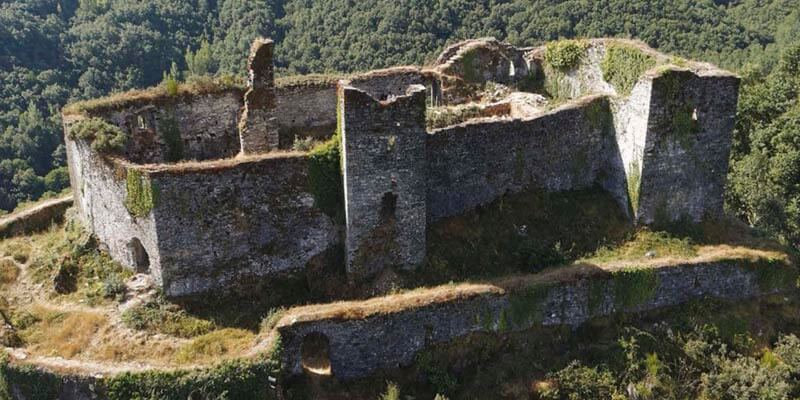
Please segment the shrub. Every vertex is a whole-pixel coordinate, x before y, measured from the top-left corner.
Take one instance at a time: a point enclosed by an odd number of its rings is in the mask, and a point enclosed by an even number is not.
[[[127,140],[127,135],[118,126],[111,124],[100,118],[88,118],[77,122],[70,128],[68,136],[72,139],[80,139],[85,140],[91,143],[91,148],[101,154],[106,154],[117,153],[123,149]]]
[[[190,315],[178,306],[167,302],[162,295],[140,305],[126,310],[121,317],[124,324],[133,329],[165,334],[187,338],[203,335],[212,331],[215,327],[213,322],[197,318]]]
[[[70,186],[69,171],[67,167],[59,167],[52,170],[45,175],[44,182],[46,190],[57,193]]]
[[[562,40],[558,41],[547,43],[544,59],[547,65],[556,70],[567,70],[577,66],[584,56],[587,46],[586,42],[579,40]]]
[[[615,87],[618,93],[622,95],[629,95],[631,91],[643,73],[656,65],[656,61],[654,57],[633,46],[617,44],[612,44],[607,47],[606,54],[601,63],[601,69],[603,73],[603,78]]]
[[[400,400],[400,391],[398,385],[392,382],[387,382],[387,387],[386,392],[382,394],[379,398],[379,400]]]
[[[702,375],[702,397],[711,400],[741,400],[745,399],[760,400],[778,400],[787,399],[791,389],[789,382],[789,369],[779,364],[773,367],[766,365],[751,357],[741,357],[732,359],[719,357],[715,359],[714,371]]]
[[[601,399],[612,399],[617,393],[615,385],[615,378],[611,372],[603,369],[598,370],[596,367],[587,367],[583,365],[578,361],[573,361],[566,368],[554,373],[548,374],[548,378],[557,383],[551,387],[543,387],[539,394],[542,400]]]

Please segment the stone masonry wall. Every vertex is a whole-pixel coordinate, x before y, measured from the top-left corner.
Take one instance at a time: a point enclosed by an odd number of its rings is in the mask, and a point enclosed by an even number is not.
[[[135,163],[161,163],[182,160],[203,160],[225,158],[235,155],[240,149],[238,126],[239,116],[242,105],[242,94],[238,89],[224,92],[193,97],[179,97],[163,99],[156,104],[130,106],[97,115],[119,126],[130,135],[125,151],[126,158]]]
[[[89,144],[83,141],[74,141],[67,137],[66,144],[71,183],[79,216],[84,226],[95,234],[100,242],[112,257],[126,267],[143,272],[149,270],[156,282],[160,282],[161,276],[159,247],[154,218],[152,214],[140,217],[132,216],[125,205],[128,195],[125,169],[91,151]],[[143,265],[137,256],[143,247],[146,253],[148,265]]]
[[[393,96],[405,96],[409,86],[414,85],[425,85],[425,80],[419,67],[395,67],[387,69],[372,71],[367,73],[351,77],[346,83],[355,88],[360,89],[379,101],[386,100]]]
[[[208,292],[242,291],[266,278],[281,277],[291,273],[301,272],[309,261],[322,253],[338,241],[333,221],[321,211],[313,206],[314,201],[307,189],[308,159],[303,155],[264,156],[225,165],[183,169],[157,169],[147,174],[159,190],[159,201],[153,211],[162,263],[169,266],[161,272],[165,295],[176,297]]]
[[[351,379],[364,377],[382,369],[390,369],[411,364],[416,354],[425,347],[448,341],[478,331],[524,330],[539,324],[547,326],[559,325],[578,326],[589,319],[619,312],[637,312],[681,304],[692,299],[709,297],[732,300],[748,298],[782,290],[760,287],[757,270],[734,263],[718,262],[661,267],[652,272],[655,288],[646,299],[636,304],[625,304],[618,299],[617,280],[600,275],[581,279],[575,282],[557,283],[502,293],[490,292],[463,299],[450,300],[387,314],[378,313],[359,318],[312,318],[308,320],[293,315],[291,321],[282,322],[278,328],[281,335],[285,367],[290,374],[302,374],[301,349],[304,338],[311,333],[323,334],[328,340],[332,374],[339,379]]]
[[[646,142],[643,155],[640,193],[637,217],[639,222],[647,224],[663,220],[675,220],[685,217],[698,221],[707,216],[716,217],[723,214],[723,197],[736,109],[739,79],[729,74],[697,75],[689,71],[671,70],[653,78],[650,100]]]
[[[426,142],[425,119],[425,90],[423,86],[411,86],[407,95],[381,102],[361,90],[339,83],[343,109],[342,136],[344,185],[347,231],[346,247],[347,271],[352,278],[370,276],[389,266],[415,266],[425,259],[426,239],[425,146]]]
[[[597,97],[580,104],[573,104],[535,118],[466,123],[432,132],[427,139],[427,191],[428,213],[432,220],[459,214],[496,199],[504,194],[534,188],[550,191],[574,190],[593,186],[605,161],[603,150],[608,112],[608,103],[605,98]]]
[[[311,137],[323,140],[333,135],[336,127],[336,110],[337,98],[336,83],[324,85],[293,86],[278,88],[276,92],[276,103],[275,114],[279,128],[280,144],[281,148],[291,148],[295,136],[302,137]]]

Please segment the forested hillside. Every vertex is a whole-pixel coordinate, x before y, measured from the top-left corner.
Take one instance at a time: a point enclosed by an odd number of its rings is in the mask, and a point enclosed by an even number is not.
[[[58,110],[67,102],[159,83],[172,66],[184,76],[208,74],[242,74],[248,45],[258,35],[273,37],[277,41],[276,62],[281,74],[362,70],[400,64],[422,64],[430,60],[447,44],[469,37],[494,36],[517,45],[535,45],[547,40],[572,37],[619,36],[637,38],[665,52],[711,61],[741,72],[745,77],[730,200],[733,211],[755,224],[768,228],[797,243],[800,237],[800,155],[800,109],[797,105],[797,54],[787,50],[800,42],[800,5],[798,0],[600,0],[357,0],[0,0],[0,210],[11,210],[24,201],[38,198],[47,192],[57,192],[68,186]],[[769,186],[756,185],[759,179],[770,181]]]

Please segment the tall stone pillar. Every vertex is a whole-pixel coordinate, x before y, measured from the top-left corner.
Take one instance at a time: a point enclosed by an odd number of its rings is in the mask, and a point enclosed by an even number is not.
[[[274,116],[275,102],[274,74],[272,61],[274,44],[271,39],[258,38],[252,44],[248,61],[248,70],[249,74],[248,87],[244,100],[245,103],[239,126],[241,146],[241,153],[246,154],[262,153],[278,148],[279,138],[276,117]]]

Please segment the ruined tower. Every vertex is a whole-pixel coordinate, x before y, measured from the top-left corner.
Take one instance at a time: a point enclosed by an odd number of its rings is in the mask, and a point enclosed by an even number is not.
[[[406,94],[390,97],[383,101],[377,100],[365,91],[356,88],[343,81],[339,88],[341,115],[340,127],[342,135],[344,186],[346,209],[346,254],[347,270],[351,279],[371,276],[390,266],[410,267],[421,263],[425,259],[426,237],[426,191],[425,176],[426,170],[425,87],[420,85],[409,86]]]

